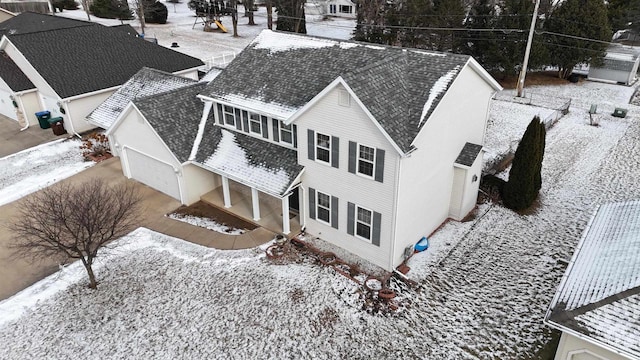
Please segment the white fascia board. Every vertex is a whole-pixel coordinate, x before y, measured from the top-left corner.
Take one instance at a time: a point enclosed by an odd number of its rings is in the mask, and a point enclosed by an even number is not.
[[[195,71],[197,71],[202,67],[207,65],[205,64],[202,65],[197,67],[195,67],[186,69],[177,71],[172,73],[174,75],[179,75],[179,76],[183,74]]]
[[[36,88],[32,88],[34,89],[25,90],[13,93],[17,96],[21,96],[25,94],[27,94],[32,92],[36,92],[39,90]]]
[[[632,354],[614,347],[610,345],[595,339],[591,338],[591,337],[559,324],[549,320],[545,318],[544,323],[550,327],[568,334],[603,349],[619,355],[631,359],[640,359],[637,354]]]
[[[62,99],[60,99],[64,102],[68,102],[79,99],[103,93],[109,91],[113,91],[111,90],[117,91],[122,85],[112,87],[98,90],[95,91],[82,94],[76,95]]]
[[[285,196],[290,193],[294,187],[301,183],[301,178],[304,173],[306,168],[303,168],[293,181],[292,181],[290,186],[282,193],[286,195]]]
[[[389,142],[399,155],[404,156],[405,154],[396,143],[383,128],[362,102],[351,88],[341,76],[338,76],[335,80],[326,87],[306,104],[283,122],[288,125],[292,123],[318,102],[339,84],[343,85],[350,95],[365,113],[372,122]]]
[[[486,82],[496,91],[500,91],[504,89],[484,68],[471,56],[465,65],[465,66],[469,66]]]

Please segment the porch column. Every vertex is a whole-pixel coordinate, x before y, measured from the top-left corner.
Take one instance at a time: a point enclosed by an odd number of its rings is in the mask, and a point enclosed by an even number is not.
[[[289,209],[289,196],[286,196],[281,199],[282,203],[282,212],[283,222],[282,227],[284,235],[285,234],[289,234],[290,232],[290,228]]]
[[[259,198],[259,194],[257,189],[252,187],[251,190],[252,200],[253,216],[253,220],[255,221],[259,221],[261,217],[260,215]]]
[[[224,206],[225,208],[229,208],[232,206],[230,198],[230,194],[228,178],[224,176],[222,176],[222,182],[223,194]]]

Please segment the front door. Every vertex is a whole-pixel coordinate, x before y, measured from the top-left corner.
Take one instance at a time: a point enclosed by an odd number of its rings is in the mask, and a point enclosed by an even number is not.
[[[299,187],[295,187],[297,188],[293,189],[291,194],[289,197],[289,205],[290,211],[295,213],[299,213]]]

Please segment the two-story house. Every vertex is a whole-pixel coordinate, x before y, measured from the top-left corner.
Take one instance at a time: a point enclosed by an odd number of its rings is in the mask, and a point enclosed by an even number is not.
[[[121,156],[125,173],[163,191],[188,204],[209,192],[218,193],[229,210],[242,206],[251,208],[251,219],[259,221],[264,201],[281,206],[282,232],[290,232],[289,211],[297,209],[299,222],[307,231],[348,250],[388,270],[402,263],[405,248],[431,233],[448,218],[461,220],[475,207],[482,161],[482,148],[490,100],[499,85],[474,59],[468,56],[367,44],[268,31],[264,31],[215,79],[198,90],[197,99],[185,99],[185,89],[132,101],[108,132],[115,152]],[[163,145],[168,156],[159,157],[151,144],[142,151],[141,136],[132,136],[127,124],[149,127]],[[251,204],[234,204],[230,183],[251,193]],[[135,168],[146,169],[135,176]],[[150,180],[154,173],[165,175]]]

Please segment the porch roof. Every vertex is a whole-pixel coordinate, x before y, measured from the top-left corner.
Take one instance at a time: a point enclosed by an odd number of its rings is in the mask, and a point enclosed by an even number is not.
[[[301,174],[304,167],[298,164],[296,150],[279,145],[241,133],[225,129],[215,125],[213,121],[208,121],[195,160],[199,164],[211,171],[271,195],[281,198]]]

